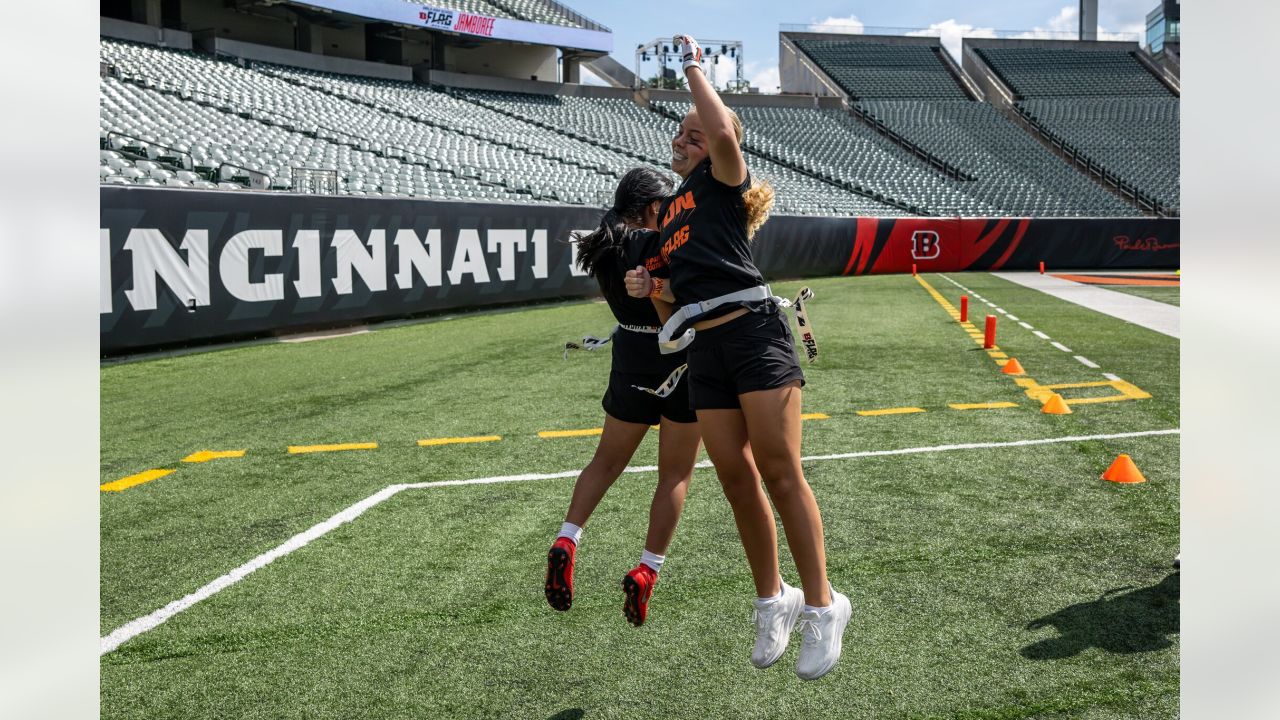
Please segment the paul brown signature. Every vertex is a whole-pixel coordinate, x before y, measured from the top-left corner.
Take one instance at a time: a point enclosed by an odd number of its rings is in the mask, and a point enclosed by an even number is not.
[[[1113,241],[1120,250],[1129,251],[1160,251],[1179,248],[1179,243],[1161,243],[1158,238],[1154,237],[1140,238],[1133,238],[1123,235],[1113,237]]]

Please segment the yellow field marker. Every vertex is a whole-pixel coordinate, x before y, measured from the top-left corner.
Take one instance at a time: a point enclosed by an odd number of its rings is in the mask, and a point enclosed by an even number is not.
[[[590,429],[549,431],[539,431],[537,435],[541,438],[554,438],[577,437],[601,435],[603,428],[588,428]]]
[[[861,416],[878,416],[917,413],[925,412],[924,408],[912,407],[901,407],[899,408],[892,408],[872,410],[860,410],[855,413]]]
[[[972,403],[949,403],[948,407],[958,410],[991,409],[1014,408],[1018,407],[1018,403],[1002,401],[1000,402]]]
[[[216,451],[203,450],[191,454],[181,460],[182,462],[191,463],[203,463],[216,459],[244,457],[246,450]]]
[[[352,443],[299,446],[288,446],[288,454],[299,454],[342,451],[377,449],[379,443],[373,442],[367,442],[365,443]]]
[[[821,420],[830,419],[829,415],[822,413],[807,413],[800,416],[801,420]]]
[[[155,480],[173,473],[176,470],[170,469],[152,469],[143,472],[100,485],[100,491],[111,492],[119,492],[134,486]]]
[[[1119,379],[1094,382],[1041,385],[1032,378],[1022,377],[1013,377],[1015,383],[1022,388],[1027,396],[1041,403],[1060,389],[1099,387],[1109,386],[1117,390],[1118,394],[1106,396],[1069,399],[1064,398],[1065,404],[1076,405],[1148,399],[1151,395],[1137,386]],[[916,275],[915,279],[935,300],[947,314],[955,318],[956,314],[954,306],[940,293],[921,276]],[[983,344],[983,336],[971,322],[957,322],[977,344]],[[1008,356],[998,345],[986,350],[988,354],[1001,368]],[[949,405],[957,409],[956,404]]]
[[[497,435],[489,435],[485,436],[453,437],[440,438],[422,439],[417,440],[417,445],[423,447],[456,444],[477,443],[499,441],[503,438]]]

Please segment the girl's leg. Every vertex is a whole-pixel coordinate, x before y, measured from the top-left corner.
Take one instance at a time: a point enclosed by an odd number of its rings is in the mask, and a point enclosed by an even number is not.
[[[575,484],[570,505],[564,520],[580,527],[584,525],[607,491],[626,467],[649,429],[648,425],[621,421],[606,413],[604,426],[594,457],[580,474]]]
[[[606,413],[605,424],[593,459],[580,474],[576,482],[565,522],[582,527],[612,484],[625,468],[648,429],[648,425],[620,421]],[[577,537],[566,540],[558,537],[548,553],[548,562],[544,590],[547,601],[554,610],[567,611],[571,607],[573,595],[573,570],[575,561]]]
[[[648,531],[641,563],[623,578],[624,603],[623,612],[628,622],[637,627],[645,623],[650,598],[667,549],[673,536],[682,511],[700,440],[700,435],[697,423],[678,423],[662,418],[660,426],[659,469],[658,484],[651,504]]]
[[[697,414],[705,446],[733,512],[738,530],[754,580],[758,598],[773,597],[781,591],[781,580],[779,572],[776,527],[752,457],[753,448],[748,441],[747,425],[742,411],[737,409],[700,410]]]
[[[701,437],[698,423],[678,423],[663,418],[660,425],[658,472],[658,484],[651,504],[648,530],[644,549],[656,555],[665,555],[680,517],[696,460]]]
[[[816,607],[827,606],[832,602],[827,578],[822,519],[815,498],[804,476],[800,460],[801,422],[800,418],[801,390],[797,381],[783,387],[746,393],[739,396],[750,445],[770,498],[778,512],[802,582],[806,604]]]

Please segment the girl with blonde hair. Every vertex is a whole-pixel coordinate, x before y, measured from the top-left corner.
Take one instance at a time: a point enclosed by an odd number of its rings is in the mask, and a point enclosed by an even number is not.
[[[660,252],[668,279],[655,278],[644,265],[626,272],[627,292],[634,297],[651,296],[666,322],[658,341],[668,350],[688,346],[689,403],[696,412],[704,444],[732,509],[755,584],[756,641],[750,661],[761,669],[774,664],[786,650],[792,629],[799,626],[803,640],[795,671],[801,679],[817,680],[836,666],[851,613],[849,598],[834,590],[827,580],[823,525],[819,508],[801,467],[801,391],[804,381],[788,322],[753,262],[749,240],[764,222],[773,201],[773,188],[750,175],[741,150],[742,123],[723,103],[700,69],[701,49],[690,36],[676,36],[695,109],[685,116],[672,143],[672,168],[684,181],[659,209]],[[803,589],[787,586],[779,572],[777,535],[769,499],[779,514]],[[754,468],[764,479],[767,498]]]

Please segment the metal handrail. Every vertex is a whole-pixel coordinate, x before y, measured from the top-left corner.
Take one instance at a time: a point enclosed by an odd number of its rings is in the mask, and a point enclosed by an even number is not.
[[[779,25],[779,32],[801,32],[835,34],[894,35],[910,36],[931,37],[941,37],[941,31],[935,28],[890,27],[884,26],[868,26],[852,23],[843,24],[835,23],[816,23],[806,24],[784,23]]]
[[[869,111],[854,104],[849,107],[849,113],[871,126],[875,131],[888,139],[896,145],[922,160],[939,171],[945,176],[957,180],[972,181],[976,178],[937,156],[898,133]]]
[[[1076,164],[1113,187],[1121,193],[1143,207],[1161,216],[1172,216],[1172,210],[1156,199],[1146,194],[1058,136],[1047,128],[1020,105],[1012,105],[1018,114],[1027,122],[1044,138]]]
[[[236,170],[242,170],[253,181],[257,177],[262,184],[261,189],[269,189],[274,179],[271,175],[230,163],[223,162],[218,165],[215,172],[219,182],[225,181],[223,177],[223,168],[230,168]]]
[[[174,157],[185,158],[186,164],[180,164],[182,170],[192,171],[195,167],[194,158],[190,153],[153,141],[140,137],[114,131],[107,132],[107,145],[111,146],[111,139],[113,136],[136,141],[143,143],[149,148],[163,148],[164,150],[171,151]],[[149,161],[158,159],[159,155],[154,156],[147,154],[147,158]]]

